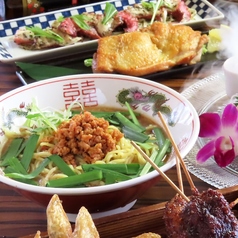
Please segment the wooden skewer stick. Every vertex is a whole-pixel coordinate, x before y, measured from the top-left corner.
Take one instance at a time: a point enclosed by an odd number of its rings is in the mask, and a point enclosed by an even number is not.
[[[182,192],[184,192],[183,183],[182,175],[181,170],[180,161],[178,157],[176,155],[176,168],[178,180],[179,187]]]
[[[196,188],[189,173],[185,164],[182,158],[179,150],[176,143],[175,142],[169,129],[166,122],[165,121],[161,113],[162,112],[158,112],[158,116],[159,116],[164,128],[166,131],[167,135],[171,141],[172,144],[175,150],[176,154],[179,159],[185,174],[192,190],[196,190]]]
[[[176,192],[180,194],[187,202],[189,202],[189,198],[174,184],[172,180],[170,180],[170,178],[158,167],[141,149],[135,142],[131,141],[131,143],[135,148],[143,157],[146,161],[148,161],[157,172],[159,172],[162,177],[170,184],[172,188],[176,190]]]
[[[236,199],[229,204],[231,210],[235,205],[237,205],[238,204],[238,198]]]

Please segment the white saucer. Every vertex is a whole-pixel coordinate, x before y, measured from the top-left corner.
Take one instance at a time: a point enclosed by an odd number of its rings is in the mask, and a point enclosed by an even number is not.
[[[117,214],[128,211],[129,209],[133,207],[137,200],[136,200],[132,201],[132,202],[128,204],[123,207],[121,207],[107,211],[103,212],[93,213],[91,215],[93,219],[99,218],[112,215]],[[70,222],[75,222],[77,214],[67,213],[68,218]]]

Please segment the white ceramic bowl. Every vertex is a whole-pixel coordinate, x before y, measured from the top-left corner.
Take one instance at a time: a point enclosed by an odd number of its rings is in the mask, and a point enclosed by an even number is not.
[[[88,106],[102,106],[118,108],[125,108],[124,102],[128,99],[137,111],[144,114],[157,123],[159,123],[158,111],[164,108],[171,108],[171,116],[164,118],[170,123],[175,124],[169,128],[181,152],[182,157],[185,157],[197,140],[199,129],[199,121],[197,113],[193,106],[179,93],[161,84],[140,78],[119,75],[101,74],[86,74],[55,78],[42,81],[23,86],[8,93],[0,97],[0,103],[1,111],[7,113],[10,109],[31,103],[33,98],[37,98],[38,102],[40,108],[50,107],[62,109],[68,106],[71,102],[77,98],[85,108]],[[24,196],[46,207],[53,194],[58,194],[63,202],[64,209],[68,213],[76,213],[83,204],[92,214],[106,213],[109,211],[124,211],[129,209],[139,197],[143,194],[161,178],[155,170],[146,175],[126,181],[115,184],[95,187],[79,188],[53,188],[28,185],[0,175],[0,181],[10,186]],[[175,158],[172,154],[168,161],[161,169],[165,172],[175,165]],[[3,140],[4,136],[1,132],[0,140]]]

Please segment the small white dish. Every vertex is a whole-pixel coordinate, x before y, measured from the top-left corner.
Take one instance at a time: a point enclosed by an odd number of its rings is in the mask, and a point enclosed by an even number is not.
[[[223,65],[223,69],[225,81],[225,87],[227,96],[231,98],[234,95],[238,93],[238,56],[232,56],[225,61]]]
[[[73,53],[83,51],[96,49],[97,44],[97,40],[94,40],[86,42],[77,43],[73,45],[51,49],[33,51],[21,49],[20,47],[13,42],[13,37],[15,33],[20,27],[33,25],[43,28],[50,27],[54,20],[61,16],[67,17],[85,12],[90,12],[103,13],[106,4],[106,0],[105,2],[96,3],[87,5],[70,8],[41,14],[24,17],[7,21],[0,22],[0,61],[4,63],[12,63],[18,61],[32,61],[36,60],[56,57],[58,56],[69,55]],[[182,24],[190,25],[192,27],[197,28],[203,24],[207,24],[212,21],[223,19],[224,17],[223,13],[206,0],[186,0],[186,5],[190,8],[195,9],[197,13],[196,19]],[[112,0],[107,2],[113,3],[116,7],[118,11],[125,9],[127,7],[141,2],[141,0]]]

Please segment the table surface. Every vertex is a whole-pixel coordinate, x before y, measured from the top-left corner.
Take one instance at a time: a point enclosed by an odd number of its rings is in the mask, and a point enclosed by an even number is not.
[[[11,188],[4,184],[0,183],[0,237],[4,237],[6,238],[23,236],[35,233],[37,230],[46,231],[46,221],[45,208],[23,197],[17,193]],[[165,75],[153,80],[172,88],[179,92],[202,79],[220,70],[220,63],[216,66],[210,67],[212,65],[207,65],[199,70],[191,70],[179,72],[168,76]],[[151,188],[140,198],[136,202],[132,209],[135,209],[170,200],[175,195],[175,191],[162,179],[155,186]],[[7,64],[0,63],[0,95],[23,85],[15,74],[16,70],[15,65]],[[191,175],[195,185],[200,192],[212,186]],[[176,169],[172,168],[166,174],[177,184],[177,178]],[[191,193],[189,185],[185,180],[184,182],[185,194],[190,195]]]

